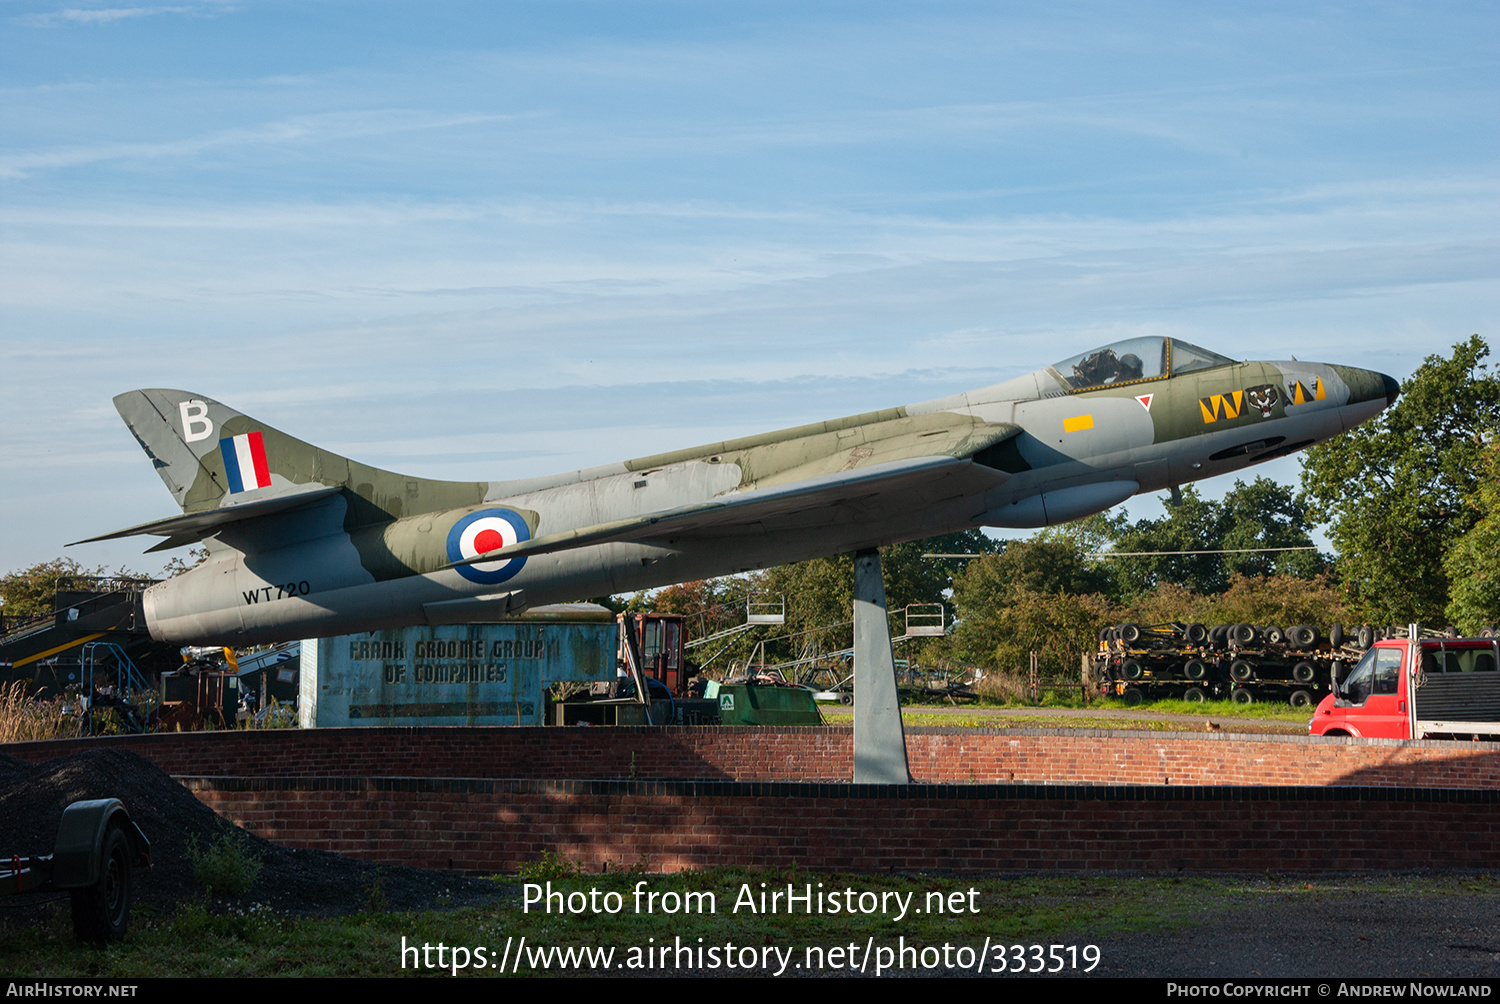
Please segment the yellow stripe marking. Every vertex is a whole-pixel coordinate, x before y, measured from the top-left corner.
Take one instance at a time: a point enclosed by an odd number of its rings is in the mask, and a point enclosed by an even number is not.
[[[1084,414],[1084,415],[1066,418],[1063,423],[1064,432],[1068,433],[1086,430],[1094,428],[1094,422],[1091,414]]]
[[[79,646],[99,638],[104,637],[104,633],[97,633],[82,637],[17,661],[12,666],[19,667],[44,658],[73,647]]]

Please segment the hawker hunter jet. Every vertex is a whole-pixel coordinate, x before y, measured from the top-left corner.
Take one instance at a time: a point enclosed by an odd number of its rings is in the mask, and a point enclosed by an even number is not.
[[[933,400],[546,477],[486,482],[437,481],[381,471],[308,444],[197,393],[140,389],[115,397],[115,405],[181,508],[181,514],[90,539],[153,535],[166,538],[153,551],[205,541],[207,561],[146,591],[143,610],[152,636],[165,642],[243,645],[404,626],[499,621],[531,605],[652,588],[978,527],[1039,527],[1080,519],[1130,498],[1283,456],[1347,431],[1393,403],[1399,387],[1388,375],[1349,367],[1305,362],[1238,362],[1173,338],[1143,337],[1117,343],[987,388]]]

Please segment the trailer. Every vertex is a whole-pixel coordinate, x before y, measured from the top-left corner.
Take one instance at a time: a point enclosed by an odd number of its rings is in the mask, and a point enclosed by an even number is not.
[[[1283,702],[1296,707],[1311,707],[1331,691],[1343,668],[1373,642],[1374,631],[1364,627],[1348,638],[1339,623],[1326,632],[1313,625],[1259,626],[1246,623],[1211,626],[1174,622],[1157,625],[1122,624],[1103,629],[1093,669],[1095,682],[1101,692],[1137,705],[1149,698],[1173,698],[1196,702],[1225,698],[1236,703]]]
[[[5,855],[0,862],[0,896],[63,890],[70,892],[72,922],[79,941],[99,944],[122,939],[128,927],[134,882],[133,868],[150,868],[150,843],[118,798],[77,801],[64,808],[52,854],[35,856]]]

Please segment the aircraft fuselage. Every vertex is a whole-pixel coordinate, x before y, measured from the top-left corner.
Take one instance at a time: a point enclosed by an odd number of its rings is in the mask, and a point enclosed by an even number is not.
[[[1374,416],[1395,399],[1396,382],[1374,372],[1321,363],[1231,361],[1172,339],[1135,339],[984,389],[916,404],[544,478],[491,483],[437,482],[375,470],[301,442],[205,398],[176,391],[135,391],[115,401],[184,510],[184,515],[107,536],[153,532],[177,543],[208,540],[211,557],[200,566],[146,591],[145,612],[153,636],[163,641],[241,645],[428,623],[495,620],[526,606],[646,589],[983,526],[1038,527],[1086,517],[1134,496],[1237,470],[1327,440]]]

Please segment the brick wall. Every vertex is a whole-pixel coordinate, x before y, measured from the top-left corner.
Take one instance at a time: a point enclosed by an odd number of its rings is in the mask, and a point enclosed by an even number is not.
[[[38,761],[87,748],[110,746],[134,750],[174,775],[257,777],[378,777],[566,779],[690,779],[750,781],[848,781],[852,771],[852,731],[847,728],[498,728],[370,728],[169,734],[13,744],[0,747],[12,755]],[[1500,788],[1500,744],[1067,729],[912,728],[906,735],[915,779],[929,783],[1063,783],[1177,785],[1342,785],[1482,789]]]
[[[917,728],[907,732],[911,764],[920,784],[889,788],[850,785],[852,734],[848,728],[727,728],[705,729],[358,728],[297,731],[196,733],[8,744],[4,752],[38,761],[98,746],[131,749],[156,762],[223,816],[287,846],[325,849],[383,862],[486,873],[512,871],[548,850],[594,870],[645,863],[657,872],[729,864],[851,870],[919,869],[977,871],[1104,869],[1142,871],[1301,871],[1500,867],[1500,744],[1454,743],[1094,730]]]
[[[388,863],[489,873],[510,872],[550,851],[593,871],[644,864],[655,872],[724,865],[878,871],[893,869],[961,871],[1103,870],[1219,872],[1287,872],[1500,867],[1500,792],[1405,789],[1129,786],[912,786],[904,788],[800,783],[455,780],[376,778],[295,779],[189,778],[185,783],[218,812],[281,844],[330,850]]]

